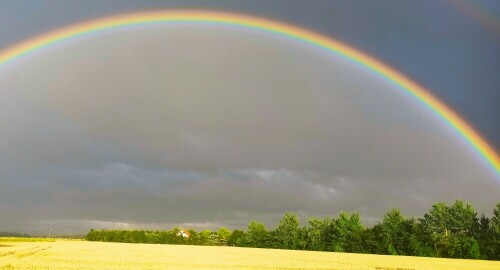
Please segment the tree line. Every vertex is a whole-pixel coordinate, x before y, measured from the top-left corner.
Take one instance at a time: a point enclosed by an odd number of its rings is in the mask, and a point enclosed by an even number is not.
[[[30,237],[29,235],[25,234],[18,233],[12,232],[0,232],[0,237]]]
[[[90,230],[85,239],[91,241],[168,244],[205,245],[211,246],[220,245],[247,247],[360,253],[455,258],[500,260],[500,202],[496,206],[491,219],[483,214],[479,216],[471,204],[458,200],[450,206],[444,203],[435,203],[429,211],[419,218],[405,218],[398,209],[393,209],[386,213],[382,221],[371,227],[366,227],[361,224],[359,214],[342,212],[335,218],[310,218],[305,226],[301,226],[298,216],[293,213],[286,213],[274,230],[268,230],[263,223],[255,221],[250,222],[246,231],[240,230],[230,230],[223,227],[216,231],[205,230],[198,232],[190,228],[190,238],[185,238],[176,235],[181,228],[161,231],[133,230]]]

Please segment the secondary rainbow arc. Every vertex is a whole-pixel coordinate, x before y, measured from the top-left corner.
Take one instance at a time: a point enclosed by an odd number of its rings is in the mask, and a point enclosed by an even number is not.
[[[97,19],[66,27],[44,34],[35,37],[10,47],[0,52],[0,69],[8,63],[25,55],[64,40],[98,31],[135,25],[174,22],[187,22],[210,23],[243,27],[272,33],[308,43],[333,53],[357,64],[386,80],[391,82],[401,90],[412,96],[430,109],[445,123],[449,126],[467,143],[469,147],[484,163],[493,173],[495,178],[500,179],[500,160],[498,155],[494,150],[470,125],[451,109],[427,90],[392,68],[369,55],[334,39],[303,28],[267,19],[240,14],[198,10],[167,10],[126,14]]]

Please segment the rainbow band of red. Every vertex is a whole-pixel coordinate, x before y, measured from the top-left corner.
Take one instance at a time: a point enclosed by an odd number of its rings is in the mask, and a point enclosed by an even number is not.
[[[496,178],[500,180],[500,165],[499,156],[487,142],[467,123],[441,101],[432,95],[429,91],[380,61],[352,47],[326,36],[298,27],[271,20],[238,14],[208,11],[190,10],[168,10],[127,14],[93,20],[70,26],[41,35],[15,45],[0,52],[0,68],[12,61],[25,55],[61,41],[98,31],[137,25],[173,22],[208,23],[241,27],[267,32],[301,41],[323,49],[354,63],[390,82],[423,104],[435,113],[442,121],[448,125],[467,143],[470,148],[493,172]]]

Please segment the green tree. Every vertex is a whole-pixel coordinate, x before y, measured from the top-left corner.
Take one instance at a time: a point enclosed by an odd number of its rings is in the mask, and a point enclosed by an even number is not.
[[[159,244],[160,242],[160,238],[158,232],[147,232],[145,233],[146,239],[146,243],[155,244]]]
[[[493,211],[494,214],[492,218],[491,219],[491,223],[493,231],[497,234],[500,234],[500,203],[498,203]]]
[[[224,239],[229,240],[229,239],[231,235],[232,234],[230,230],[224,227],[221,227],[217,232],[217,234],[224,238]]]
[[[243,231],[239,230],[234,230],[231,234],[228,240],[228,245],[231,246],[238,246],[238,243],[239,239],[244,239],[245,233]]]
[[[299,227],[300,223],[299,219],[296,214],[286,213],[280,222],[273,235],[274,244],[276,248],[289,249],[298,249],[299,245],[299,232],[300,228]]]
[[[97,241],[97,233],[94,229],[90,229],[90,230],[85,237],[85,240],[90,241]]]
[[[457,234],[450,237],[449,241],[450,243],[447,251],[447,255],[452,258],[480,259],[481,255],[479,245],[477,241],[473,237],[469,237],[463,234]]]
[[[330,250],[338,252],[354,252],[360,237],[362,229],[364,229],[360,221],[359,214],[355,213],[350,214],[345,212],[341,212],[336,220],[331,224],[333,227],[333,241],[330,245]]]
[[[494,214],[492,218],[491,219],[490,231],[489,236],[491,243],[492,254],[487,258],[489,259],[496,260],[500,260],[500,204],[499,202],[493,212]]]
[[[442,257],[459,258],[463,256],[467,258],[476,258],[476,252],[472,249],[476,249],[477,242],[474,238],[474,234],[475,228],[479,227],[478,223],[477,214],[471,204],[457,200],[454,204],[449,207],[444,203],[437,203],[433,205],[431,210],[427,213],[424,216],[420,221],[424,229],[424,232],[430,235],[437,256]],[[468,248],[472,250],[464,250]]]
[[[427,228],[419,220],[415,222],[414,227],[413,235],[411,237],[411,247],[414,255],[416,256],[433,257],[437,256],[432,236]]]
[[[327,242],[326,233],[327,235],[327,230],[329,223],[327,219],[310,218],[308,222],[309,226],[307,232],[308,240],[309,246],[308,244],[308,249],[318,251],[322,251],[326,250]]]
[[[495,257],[495,244],[493,235],[494,235],[493,229],[492,227],[492,223],[489,218],[482,214],[479,220],[479,226],[477,229],[477,239],[479,246],[480,252],[482,255],[482,259],[490,259]]]
[[[298,235],[298,239],[296,249],[301,250],[307,250],[309,249],[310,241],[308,237],[308,228],[304,226],[300,228],[299,227]]]
[[[209,230],[204,230],[199,233],[200,242],[199,240],[200,245],[215,245],[212,243],[213,239],[211,239],[212,232]]]
[[[384,245],[384,235],[381,224],[377,224],[370,228],[362,231],[361,236],[363,250],[359,253],[380,254],[387,254],[387,249]]]
[[[265,225],[261,223],[252,220],[248,226],[248,230],[245,236],[245,246],[252,247],[261,247],[259,248],[267,247],[269,243],[268,244],[269,237],[269,233],[265,227]]]
[[[263,223],[253,221],[248,225],[248,232],[238,230],[231,231],[223,227],[216,232],[206,230],[199,233],[191,229],[189,239],[177,236],[179,228],[175,228],[171,230],[153,231],[134,230],[130,231],[120,230],[90,230],[84,238],[89,241],[101,241],[139,243],[179,244],[202,245],[222,245],[260,247],[268,247],[365,253],[447,257],[456,258],[463,258],[500,260],[500,203],[497,204],[492,218],[488,218],[483,214],[479,219],[471,204],[457,201],[449,206],[444,203],[435,203],[429,211],[421,219],[406,218],[396,209],[389,211],[384,217],[382,222],[370,228],[365,228],[361,225],[359,215],[341,212],[337,219],[325,218],[326,219],[310,218],[306,227],[301,227],[297,215],[290,213],[286,213],[275,230],[268,232]]]
[[[387,250],[387,253],[391,255],[416,255],[413,249],[412,244],[412,237],[416,231],[414,229],[415,225],[415,221],[412,219],[407,219],[403,217],[398,209],[393,209],[385,215],[381,225],[384,237],[384,245]]]

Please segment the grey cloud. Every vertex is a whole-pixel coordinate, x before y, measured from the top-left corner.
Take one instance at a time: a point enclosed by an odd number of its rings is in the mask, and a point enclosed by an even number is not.
[[[0,177],[0,216],[15,216],[9,221],[0,220],[0,228],[29,228],[39,220],[43,226],[50,221],[80,231],[94,224],[136,224],[131,226],[173,224],[221,224],[241,228],[251,219],[257,219],[273,225],[284,211],[297,211],[304,217],[315,215],[336,215],[340,210],[359,211],[368,223],[381,217],[388,208],[398,207],[410,215],[421,215],[435,201],[469,200],[481,211],[491,211],[500,192],[498,184],[462,143],[427,111],[390,86],[367,75],[350,64],[325,53],[278,39],[226,29],[179,26],[162,28],[134,30],[85,38],[58,45],[24,59],[8,70],[0,70],[1,107],[0,122]]]

